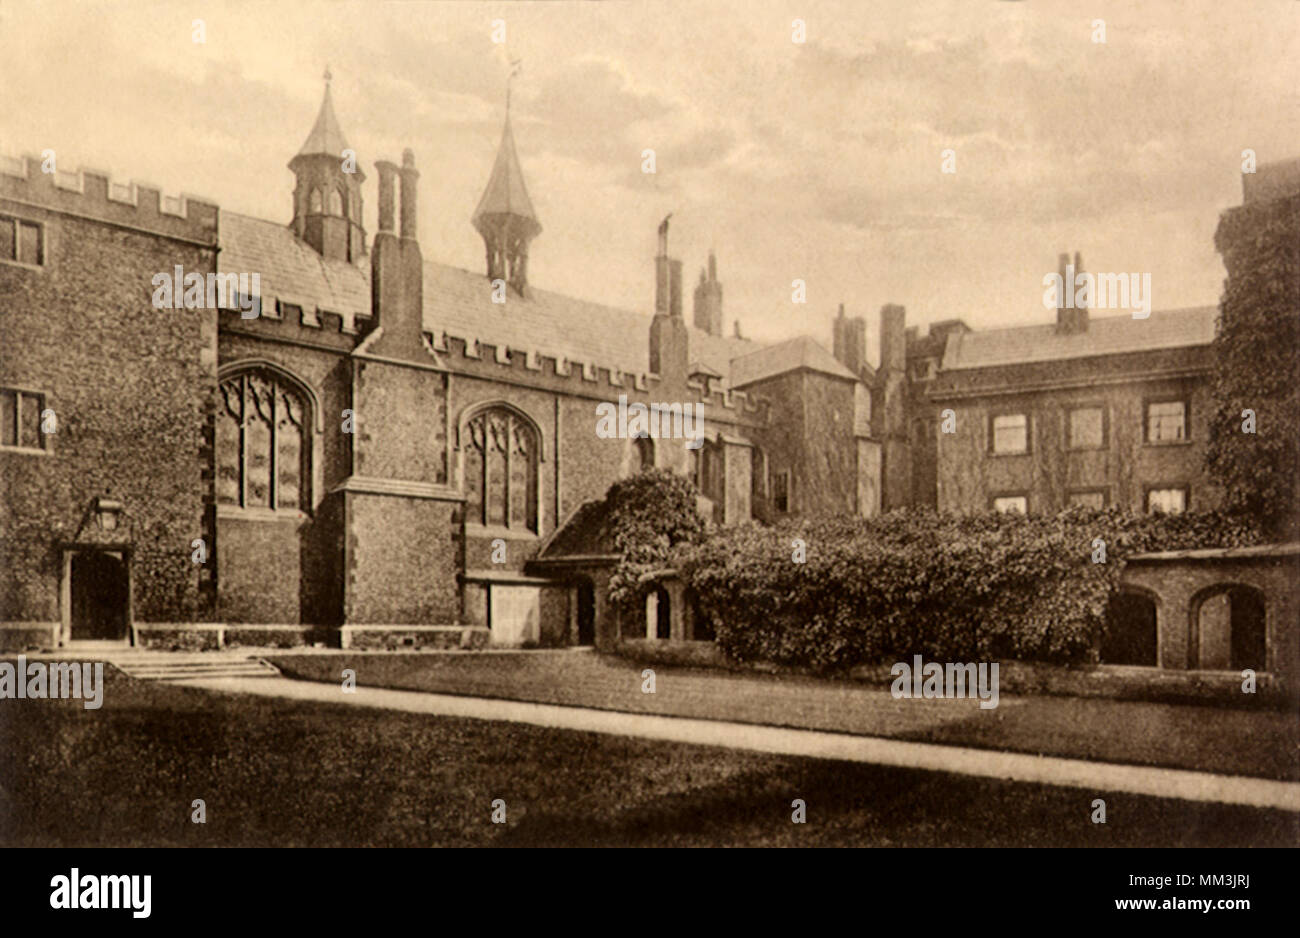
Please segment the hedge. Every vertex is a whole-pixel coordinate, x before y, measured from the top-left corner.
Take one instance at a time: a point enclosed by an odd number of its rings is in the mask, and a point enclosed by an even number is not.
[[[717,530],[701,543],[683,543],[674,548],[672,561],[697,599],[697,613],[710,619],[723,652],[736,662],[760,661],[824,671],[909,659],[915,653],[932,660],[958,661],[1014,659],[1059,663],[1092,662],[1105,629],[1107,604],[1118,586],[1125,558],[1145,551],[1240,546],[1261,542],[1257,528],[1249,522],[1212,512],[1141,516],[1110,510],[1073,508],[1058,515],[1030,517],[1013,514],[954,516],[908,510],[873,519],[830,518],[786,521],[774,527],[747,526]],[[1104,544],[1105,563],[1095,563],[1098,537]],[[805,562],[794,559],[802,541]]]

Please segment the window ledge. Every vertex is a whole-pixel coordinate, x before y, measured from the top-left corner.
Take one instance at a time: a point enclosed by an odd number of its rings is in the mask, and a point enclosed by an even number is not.
[[[1192,445],[1194,440],[1187,438],[1179,440],[1157,441],[1145,441],[1143,446],[1152,448],[1175,447]]]
[[[16,454],[45,456],[50,455],[50,450],[46,448],[4,445],[0,445],[0,452],[16,453]]]
[[[36,264],[20,261],[10,259],[0,258],[0,265],[10,266],[33,271],[42,272],[46,270],[47,265],[43,264]]]
[[[311,515],[300,510],[257,508],[242,507],[225,504],[217,504],[217,518],[225,518],[254,521],[290,522],[299,523],[310,519]]]
[[[501,526],[488,526],[466,523],[466,536],[480,538],[498,538],[518,540],[535,540],[539,538],[538,534],[525,528],[509,528]]]

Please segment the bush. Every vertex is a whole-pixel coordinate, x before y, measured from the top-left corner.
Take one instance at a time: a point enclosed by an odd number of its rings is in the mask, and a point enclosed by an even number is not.
[[[1136,516],[1118,511],[1074,508],[1055,516],[1033,517],[993,514],[950,516],[917,511],[897,512],[872,520],[844,518],[793,520],[768,529],[755,525],[721,530],[701,543],[684,543],[673,552],[672,561],[698,599],[698,610],[712,621],[720,648],[736,662],[762,661],[826,671],[907,659],[915,653],[933,660],[962,661],[1007,658],[1062,663],[1089,661],[1104,629],[1108,600],[1118,586],[1126,556],[1146,551],[1245,545],[1260,542],[1259,532],[1245,522],[1216,513]],[[1104,540],[1105,563],[1093,563],[1096,538]],[[797,538],[805,542],[806,562],[793,562]]]
[[[693,485],[683,477],[662,469],[650,469],[612,484],[606,495],[603,537],[621,557],[610,580],[610,601],[622,611],[631,610],[640,600],[646,578],[670,565],[672,552],[678,546],[697,543],[703,539],[705,527],[697,508],[697,494]]]

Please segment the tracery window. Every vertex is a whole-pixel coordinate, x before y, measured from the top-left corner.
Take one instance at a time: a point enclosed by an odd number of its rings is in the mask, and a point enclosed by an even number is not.
[[[306,510],[310,508],[310,457],[308,441],[309,408],[304,394],[294,385],[265,368],[235,374],[220,383],[217,419],[217,502],[222,505],[281,510]]]
[[[466,520],[468,524],[503,527],[538,532],[538,443],[532,424],[504,407],[492,407],[477,414],[467,422],[464,465],[464,483],[467,495]]]

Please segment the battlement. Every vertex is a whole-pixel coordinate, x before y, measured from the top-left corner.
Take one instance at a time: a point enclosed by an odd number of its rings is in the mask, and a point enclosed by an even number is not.
[[[218,245],[218,206],[212,201],[188,194],[175,195],[164,194],[159,187],[136,181],[126,183],[114,181],[107,172],[85,168],[74,171],[60,170],[50,173],[42,172],[43,158],[31,155],[16,157],[0,155],[0,200],[7,200],[47,210],[213,247]]]
[[[619,392],[643,396],[661,386],[662,378],[656,374],[627,372],[619,368],[543,354],[534,349],[511,348],[450,335],[443,331],[434,332],[426,331],[424,335],[430,346],[455,368],[457,362],[471,365],[489,379],[508,370],[518,372],[520,381],[536,384],[539,378],[554,391],[564,394],[567,385],[577,396],[592,397],[616,396]],[[697,402],[730,413],[734,418],[757,423],[766,423],[770,402],[740,390],[707,389],[703,384],[688,382],[686,387],[695,393]]]

